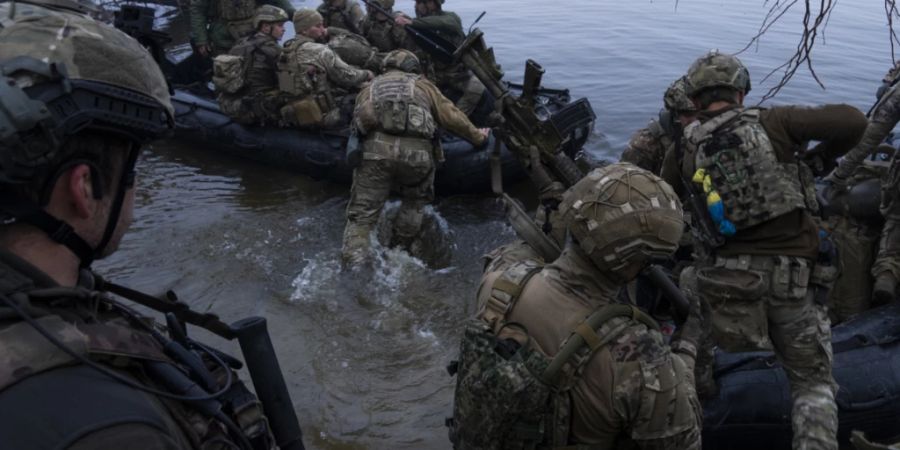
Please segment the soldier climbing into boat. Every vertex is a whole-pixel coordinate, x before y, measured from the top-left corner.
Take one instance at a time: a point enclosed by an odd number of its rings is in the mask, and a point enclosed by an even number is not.
[[[253,22],[256,33],[242,39],[225,55],[219,55],[214,58],[214,70],[213,81],[218,92],[217,98],[221,111],[240,123],[262,125],[271,124],[278,125],[281,121],[280,110],[286,100],[286,95],[279,90],[276,72],[277,64],[282,52],[279,42],[284,34],[284,23],[290,19],[283,9],[270,5],[262,5],[257,9]]]
[[[699,351],[697,363],[697,390],[707,398],[714,396],[717,390],[712,375],[714,344],[727,351],[774,350],[787,372],[793,401],[792,418],[793,449],[836,449],[837,411],[832,365],[830,324],[824,306],[828,288],[837,276],[829,246],[820,242],[819,229],[809,211],[817,209],[811,171],[793,155],[805,141],[820,141],[815,152],[834,158],[844,153],[859,141],[866,126],[863,114],[849,105],[825,105],[814,108],[791,106],[763,110],[743,107],[744,97],[750,90],[750,73],[737,57],[712,51],[693,63],[687,74],[686,92],[699,111],[698,119],[685,129],[683,154],[665,160],[676,167],[664,168],[671,184],[700,192],[707,201],[691,213],[713,226],[694,226],[698,259],[681,273],[680,286],[687,295],[711,307],[712,339]]]
[[[693,365],[699,341],[704,332],[699,303],[668,346],[655,321],[636,307],[617,302],[619,290],[655,260],[668,258],[676,249],[683,230],[681,205],[673,189],[660,178],[629,163],[619,163],[592,171],[566,191],[558,209],[571,236],[561,256],[546,266],[527,260],[484,274],[479,288],[477,316],[466,324],[458,361],[449,367],[457,376],[452,419],[447,422],[455,449],[595,448],[600,449],[629,448],[701,449],[701,413],[693,382]]]
[[[897,288],[900,277],[900,157],[895,151],[887,173],[882,184],[881,211],[885,221],[882,231],[876,259],[870,272],[875,279],[871,297],[875,305],[891,302],[897,297]],[[900,88],[897,83],[900,79],[900,62],[884,76],[882,87],[878,91],[878,100],[870,114],[868,125],[861,141],[848,153],[826,179],[831,184],[827,196],[832,199],[844,193],[853,184],[848,182],[861,165],[864,159],[876,150],[900,120]]]
[[[323,18],[324,27],[333,27],[340,28],[355,34],[362,34],[360,27],[364,14],[362,9],[356,0],[323,0],[321,4],[316,9]]]
[[[278,78],[280,90],[293,98],[281,110],[281,117],[286,125],[307,128],[330,128],[339,127],[348,123],[352,112],[353,94],[375,76],[372,71],[356,68],[343,61],[325,42],[328,34],[321,15],[317,11],[310,9],[301,9],[294,14],[293,23],[297,34],[295,38],[287,42],[278,63]]]
[[[191,0],[189,8],[190,30],[191,42],[196,52],[205,58],[214,56],[228,52],[238,40],[254,33],[256,28],[253,23],[253,18],[257,8],[263,4],[271,4],[280,8],[286,12],[289,17],[293,14],[295,10],[288,0]]]
[[[417,57],[411,52],[403,49],[390,52],[384,61],[383,73],[357,95],[352,126],[360,141],[360,152],[358,165],[354,170],[353,180],[342,247],[342,261],[345,267],[357,267],[366,263],[370,255],[370,235],[392,190],[397,191],[402,195],[402,202],[392,228],[390,245],[408,249],[419,234],[425,213],[424,208],[434,197],[434,177],[436,165],[443,161],[443,153],[436,135],[438,126],[453,133],[480,147],[487,141],[489,130],[476,128],[430,81],[420,75],[421,67]]]
[[[455,103],[458,108],[468,115],[472,114],[477,107],[486,89],[479,79],[461,62],[447,64],[428,57],[430,69],[427,73],[433,73],[435,83],[445,95],[458,98]],[[466,36],[463,30],[461,20],[457,14],[442,9],[443,0],[416,0],[415,9],[417,18],[411,19],[404,15],[397,16],[394,20],[397,25],[404,26],[411,25],[420,30],[426,30],[458,47],[464,40]]]

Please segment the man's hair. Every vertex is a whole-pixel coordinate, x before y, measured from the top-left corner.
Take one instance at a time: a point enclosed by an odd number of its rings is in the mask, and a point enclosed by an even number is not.
[[[106,134],[91,132],[85,132],[69,138],[63,145],[62,152],[68,156],[64,161],[41,172],[27,183],[0,186],[0,195],[12,195],[22,199],[35,202],[44,207],[49,201],[55,184],[65,172],[78,164],[85,163],[93,166],[96,170],[91,172],[93,177],[99,171],[99,180],[94,180],[94,186],[100,188],[101,195],[105,196],[113,191],[113,186],[121,175],[126,158],[132,144],[129,140]]]
[[[697,94],[693,99],[695,101],[699,103],[699,108],[702,110],[706,109],[713,103],[723,101],[733,104],[738,104],[738,91],[732,88],[723,86],[718,86],[705,89]]]

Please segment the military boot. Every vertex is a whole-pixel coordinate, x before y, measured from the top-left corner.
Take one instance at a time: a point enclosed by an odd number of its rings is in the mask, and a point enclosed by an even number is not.
[[[875,281],[873,291],[873,302],[877,305],[887,304],[896,298],[896,289],[898,281],[890,272],[883,272],[878,275]]]

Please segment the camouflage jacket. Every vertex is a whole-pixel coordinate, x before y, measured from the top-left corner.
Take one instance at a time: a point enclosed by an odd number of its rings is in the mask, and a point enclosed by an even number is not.
[[[835,174],[839,177],[845,179],[849,178],[866,157],[870,155],[884,140],[900,120],[900,82],[888,88],[876,105],[870,116],[868,125],[860,142],[844,155],[837,168]],[[898,159],[895,154],[894,160]]]
[[[626,148],[622,154],[620,160],[625,162],[629,162],[658,175],[661,171],[663,160],[667,151],[674,143],[670,136],[668,136],[657,121],[653,119],[647,127],[636,132],[632,136]]]
[[[331,0],[324,0],[322,4],[316,8],[323,18],[323,22],[326,27],[336,27],[344,29],[353,33],[360,34],[360,24],[363,18],[364,14],[359,4],[354,0],[344,0],[342,6],[338,7],[330,6]]]
[[[362,68],[378,74],[381,70],[381,64],[384,55],[379,53],[377,49],[368,42],[365,37],[348,31],[341,28],[329,27],[327,44],[342,60],[350,65]]]
[[[81,450],[103,450],[111,448],[138,448],[156,450],[237,448],[226,429],[218,422],[201,414],[187,403],[156,396],[115,380],[80,362],[40,334],[5,302],[0,302],[0,405],[3,411],[27,411],[27,414],[8,414],[0,424],[4,445],[10,448],[77,448]],[[94,277],[84,270],[76,287],[62,287],[34,266],[10,253],[0,250],[0,295],[16,303],[53,337],[77,355],[148,388],[167,390],[147,374],[151,364],[174,365],[159,342],[146,330],[139,327],[100,292],[93,289]],[[254,411],[254,427],[265,422],[259,405],[251,395],[247,411]],[[231,396],[249,392],[239,382],[232,384]],[[244,418],[250,418],[242,412],[240,417],[233,417],[246,431]],[[139,318],[144,323],[164,331],[149,319]],[[213,370],[214,378],[225,373]],[[268,427],[264,424],[261,432],[268,433]]]
[[[234,25],[238,22],[243,22],[243,26],[248,27],[252,34],[252,20],[256,7],[262,4],[271,4],[285,10],[288,16],[292,16],[295,10],[288,0],[191,0],[188,8],[190,23],[190,39],[196,45],[202,45],[211,44],[226,51],[240,38],[235,36]]]
[[[671,353],[659,332],[633,319],[618,317],[605,322],[597,332],[598,336],[613,335],[613,339],[588,355],[582,372],[576,376],[570,391],[570,410],[556,414],[570,416],[567,442],[554,445],[586,444],[599,449],[625,448],[630,443],[638,443],[640,448],[700,449],[700,409],[693,386],[693,358]],[[562,344],[587,316],[601,307],[614,302],[620,286],[605,280],[578,248],[569,246],[557,260],[546,266],[527,281],[512,309],[505,315],[505,323],[516,323],[522,327],[504,327],[486,306],[495,294],[495,281],[503,272],[485,273],[478,291],[478,316],[494,328],[500,338],[511,338],[521,343],[527,342],[521,329],[527,329],[528,345],[551,357],[558,353]]]
[[[241,40],[228,52],[233,55],[244,57],[248,65],[246,79],[248,94],[254,94],[276,90],[278,86],[278,82],[276,74],[278,60],[283,49],[271,35],[258,32]]]
[[[360,33],[375,47],[381,52],[389,52],[398,49],[410,49],[410,43],[406,32],[403,27],[396,25],[393,19],[403,14],[399,12],[395,12],[393,17],[383,20],[379,20],[380,14],[376,13],[376,16],[366,15],[360,26]]]
[[[430,104],[430,113],[440,127],[476,145],[481,145],[485,139],[464,113],[457,108],[451,101],[447,99],[433,83],[424,77],[419,77],[415,82],[416,94],[424,97],[426,102]],[[371,84],[365,87],[357,96],[354,122],[357,122],[356,117],[358,117],[363,106],[370,103]],[[389,71],[379,77],[393,77],[400,72],[394,71]]]
[[[318,43],[307,37],[299,35],[297,37],[289,41],[285,45],[283,53],[279,63],[279,69],[286,65],[291,66],[308,65],[315,66],[324,77],[319,83],[325,82],[317,90],[328,90],[338,87],[349,90],[360,88],[363,83],[368,80],[370,72],[353,67],[342,60],[328,45]]]
[[[463,29],[461,20],[457,14],[447,11],[442,11],[432,15],[418,17],[413,20],[412,26],[430,31],[442,38],[455,45],[460,45],[464,40],[466,35]],[[450,83],[464,79],[472,75],[462,62],[448,65],[427,57],[427,52],[415,52],[422,59],[424,64],[434,71],[435,79],[439,86],[443,88]]]

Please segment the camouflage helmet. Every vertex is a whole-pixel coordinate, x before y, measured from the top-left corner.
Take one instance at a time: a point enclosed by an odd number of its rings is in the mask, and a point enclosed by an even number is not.
[[[253,21],[253,25],[255,29],[259,29],[260,24],[265,22],[272,23],[282,23],[290,20],[286,12],[282,9],[276,6],[270,5],[261,5],[256,9]]]
[[[391,69],[395,69],[409,73],[420,73],[420,63],[418,57],[410,51],[405,49],[398,49],[390,52],[386,55],[382,63],[382,72],[385,72]]]
[[[669,86],[664,95],[664,105],[666,110],[674,113],[691,112],[695,112],[696,109],[693,103],[687,96],[685,92],[686,84],[685,77],[680,77]]]
[[[715,51],[711,51],[706,55],[697,59],[688,70],[686,77],[686,95],[691,98],[696,97],[703,90],[716,87],[726,87],[734,89],[745,94],[750,92],[751,84],[748,70],[737,57]]]
[[[82,15],[25,4],[16,4],[15,13],[9,3],[0,6],[0,14],[12,18],[12,22],[0,28],[0,73],[4,79],[0,84],[0,183],[22,183],[32,178],[36,171],[57,165],[68,157],[61,152],[68,137],[87,129],[95,129],[123,136],[140,144],[168,135],[174,128],[173,110],[166,81],[156,63],[146,49],[134,39],[119,30]]]
[[[292,21],[296,32],[300,33],[324,22],[322,15],[314,9],[300,9],[294,13]]]
[[[683,231],[683,219],[681,203],[672,188],[660,178],[647,171],[628,163],[617,163],[601,168],[595,169],[566,191],[559,206],[559,212],[571,235],[579,246],[599,269],[616,281],[623,282],[631,280],[653,259],[669,257],[676,250]]]

